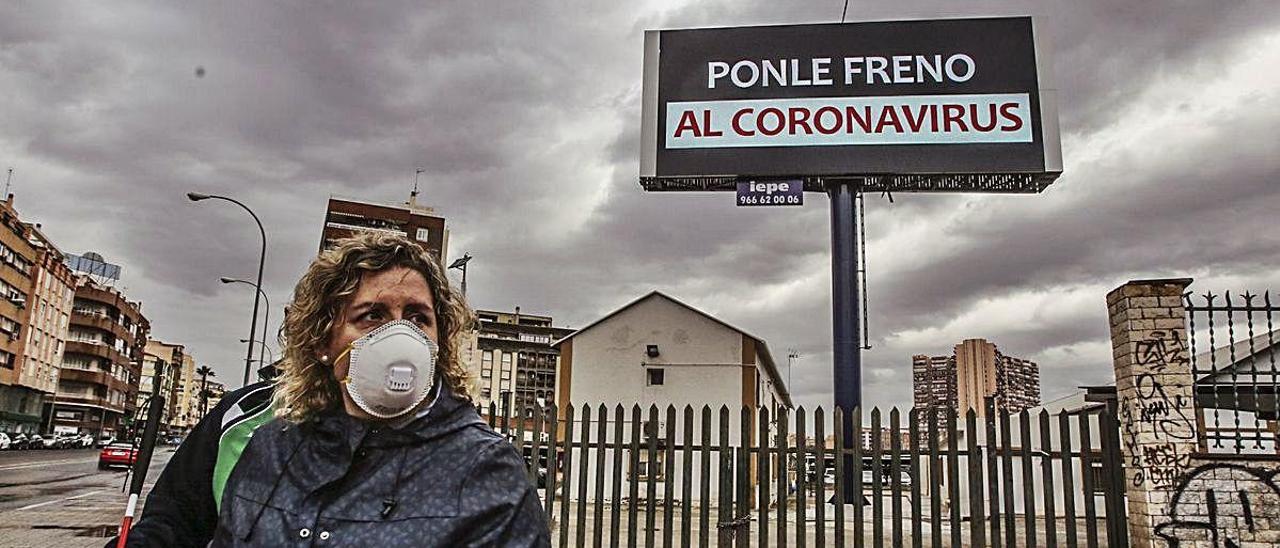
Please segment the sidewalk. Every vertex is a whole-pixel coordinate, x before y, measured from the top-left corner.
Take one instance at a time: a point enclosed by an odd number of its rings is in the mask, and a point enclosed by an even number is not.
[[[107,538],[116,534],[127,503],[127,495],[117,488],[92,492],[34,507],[12,510],[0,513],[0,548],[98,548],[105,545]]]

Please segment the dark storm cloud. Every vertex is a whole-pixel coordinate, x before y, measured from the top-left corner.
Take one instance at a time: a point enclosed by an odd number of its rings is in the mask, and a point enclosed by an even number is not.
[[[261,213],[270,241],[266,284],[276,316],[317,245],[325,198],[332,193],[383,201],[404,200],[416,167],[423,167],[423,199],[451,222],[451,256],[474,254],[468,285],[475,305],[552,313],[561,324],[580,325],[657,287],[769,339],[779,357],[791,346],[805,355],[792,373],[795,393],[812,402],[828,397],[830,320],[826,199],[811,195],[805,208],[737,211],[727,195],[647,195],[636,186],[641,31],[647,28],[834,21],[842,3],[698,2],[676,7],[586,2],[545,4],[452,2],[427,5],[405,2],[370,5],[222,3],[175,7],[168,4],[92,6],[30,3],[0,7],[0,155],[17,168],[17,206],[69,251],[98,250],[125,267],[129,295],[144,300],[160,338],[187,343],[226,380],[237,380],[249,290],[217,284],[217,276],[252,277],[256,267],[257,229],[243,212],[226,203],[190,204],[182,195],[189,190],[233,194]],[[1034,13],[1051,46],[1067,152],[1067,176],[1043,196],[983,198],[948,196],[867,196],[873,345],[867,356],[866,392],[875,404],[909,398],[909,355],[944,352],[962,336],[988,337],[1016,355],[1045,357],[1045,383],[1061,386],[1108,373],[1096,345],[1106,337],[1101,293],[1131,277],[1193,274],[1203,279],[1277,285],[1269,266],[1280,246],[1264,223],[1280,204],[1271,182],[1276,174],[1274,78],[1259,90],[1261,103],[1194,118],[1215,127],[1160,137],[1175,156],[1154,162],[1150,133],[1131,115],[1140,95],[1159,85],[1208,86],[1264,36],[1276,36],[1278,12],[1264,3],[1088,2],[904,2],[850,6],[850,20]],[[1011,296],[1042,301],[1040,314],[1001,302]],[[1043,295],[1069,295],[1061,306]]]

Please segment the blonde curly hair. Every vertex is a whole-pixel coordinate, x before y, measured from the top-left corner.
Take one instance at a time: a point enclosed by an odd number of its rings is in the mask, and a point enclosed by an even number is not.
[[[333,375],[331,365],[321,362],[318,355],[329,342],[331,333],[350,297],[354,294],[365,274],[403,266],[418,272],[425,278],[433,296],[438,336],[437,371],[452,394],[471,402],[466,369],[459,355],[463,334],[474,324],[474,317],[464,298],[451,287],[437,258],[417,243],[403,236],[383,233],[363,233],[352,237],[339,240],[315,259],[296,286],[279,334],[279,341],[283,351],[274,397],[276,414],[295,422],[300,422],[327,408],[342,404],[341,387]]]

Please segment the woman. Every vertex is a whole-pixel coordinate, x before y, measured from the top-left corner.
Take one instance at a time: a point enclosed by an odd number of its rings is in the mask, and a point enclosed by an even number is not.
[[[298,284],[283,327],[284,367],[275,390],[276,419],[257,430],[231,474],[222,497],[218,526],[211,546],[339,545],[378,548],[397,546],[548,546],[549,534],[536,492],[527,479],[524,462],[512,445],[481,421],[470,402],[464,367],[458,355],[459,339],[472,317],[462,298],[451,289],[438,262],[414,242],[396,235],[368,234],[344,240],[318,257]]]

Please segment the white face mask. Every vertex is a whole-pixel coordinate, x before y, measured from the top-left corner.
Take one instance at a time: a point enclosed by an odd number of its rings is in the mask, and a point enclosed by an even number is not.
[[[340,381],[356,405],[370,415],[384,419],[394,418],[411,411],[424,401],[433,385],[438,347],[418,326],[407,320],[395,320],[379,327],[353,342],[334,362],[341,360],[343,354],[350,353],[348,376]]]

